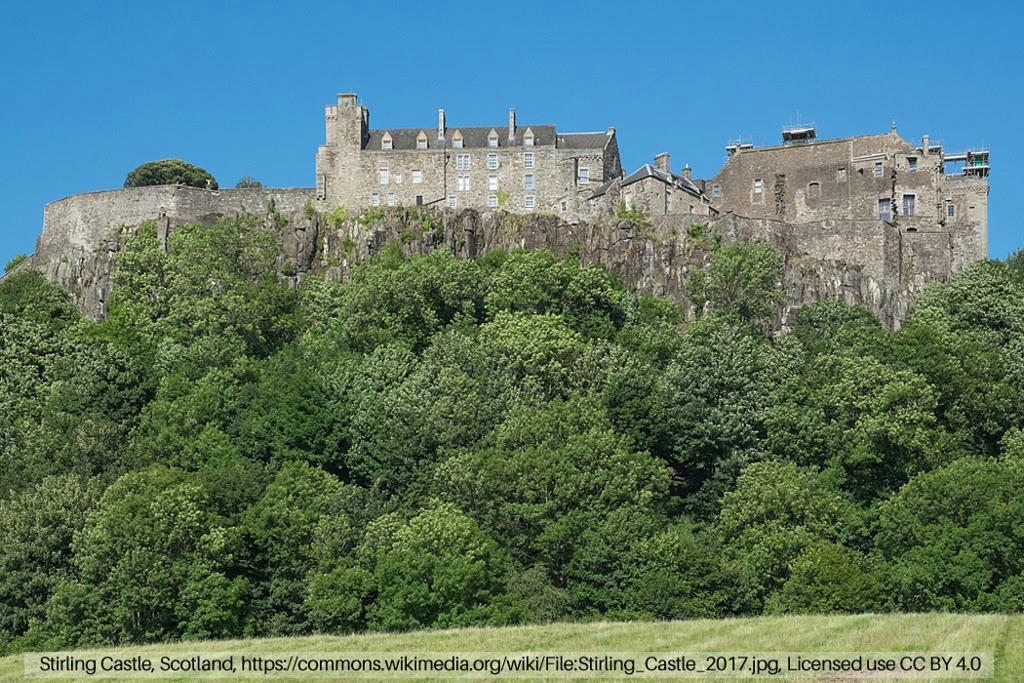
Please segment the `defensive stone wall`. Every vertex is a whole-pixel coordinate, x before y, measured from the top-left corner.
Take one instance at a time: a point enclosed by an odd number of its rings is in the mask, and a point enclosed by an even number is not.
[[[189,223],[211,224],[221,217],[247,213],[259,215],[267,213],[272,199],[275,210],[284,214],[299,213],[314,196],[313,188],[295,188],[279,189],[257,188],[214,190],[169,185],[103,191],[73,195],[45,205],[43,231],[37,241],[35,253],[26,260],[25,267],[34,267],[67,290],[84,314],[94,318],[103,316],[115,256],[122,244],[122,226],[136,226],[148,220],[157,221],[159,233],[165,238],[170,228]]]

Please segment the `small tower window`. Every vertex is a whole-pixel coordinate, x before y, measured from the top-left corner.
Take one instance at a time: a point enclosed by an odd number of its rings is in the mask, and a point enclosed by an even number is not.
[[[812,182],[808,184],[808,197],[812,198],[816,198],[820,196],[820,182]]]
[[[954,218],[956,213],[955,208],[955,204],[950,202],[946,204],[946,214],[947,218]]]
[[[883,174],[883,163],[879,161],[880,162],[875,162],[874,167],[874,177],[881,177]]]
[[[917,171],[917,157],[908,157],[908,165],[909,171]]]
[[[717,198],[721,196],[721,186],[717,184],[715,184],[712,188],[712,196]]]
[[[590,180],[589,167],[580,167],[578,170],[578,182],[582,185],[589,184]]]
[[[763,180],[759,178],[753,180],[753,192],[756,194],[761,194],[763,191]]]

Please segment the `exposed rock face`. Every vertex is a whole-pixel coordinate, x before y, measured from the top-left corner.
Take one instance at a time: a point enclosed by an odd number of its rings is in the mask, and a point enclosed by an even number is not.
[[[832,297],[871,310],[889,327],[900,327],[914,297],[928,281],[948,279],[950,273],[920,269],[921,259],[942,257],[941,247],[933,257],[902,242],[900,235],[882,235],[884,245],[896,240],[897,249],[886,249],[877,268],[830,257],[815,245],[834,239],[827,224],[792,226],[780,221],[742,218],[729,213],[715,218],[698,217],[704,228],[691,230],[692,216],[665,217],[641,224],[618,219],[571,223],[552,215],[495,212],[376,209],[360,216],[351,212],[340,221],[324,213],[329,208],[314,202],[314,189],[207,190],[166,186],[75,195],[46,206],[44,228],[35,253],[19,267],[34,267],[67,290],[85,316],[103,318],[117,253],[123,248],[126,230],[147,220],[156,220],[161,240],[178,226],[188,223],[212,224],[217,218],[245,213],[263,217],[267,227],[279,231],[285,253],[281,265],[295,283],[306,272],[342,280],[352,266],[371,257],[389,241],[397,241],[405,252],[422,254],[439,248],[468,259],[497,249],[546,248],[560,255],[578,254],[582,262],[600,264],[616,272],[637,289],[671,297],[693,308],[683,295],[683,283],[692,269],[706,264],[716,245],[739,241],[771,243],[780,251],[784,266],[784,289],[789,297],[776,323],[785,326],[794,307]]]

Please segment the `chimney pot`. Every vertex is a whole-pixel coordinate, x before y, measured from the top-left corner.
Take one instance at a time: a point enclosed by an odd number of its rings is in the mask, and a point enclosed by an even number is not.
[[[657,154],[654,158],[654,168],[665,173],[670,173],[670,155],[666,152]]]
[[[682,172],[683,177],[687,179],[692,181],[692,170],[690,166],[686,164]]]
[[[508,139],[511,144],[515,138],[516,120],[515,109],[510,107],[509,109],[508,128]]]
[[[442,139],[445,137],[446,125],[445,112],[444,108],[438,108],[438,139]]]

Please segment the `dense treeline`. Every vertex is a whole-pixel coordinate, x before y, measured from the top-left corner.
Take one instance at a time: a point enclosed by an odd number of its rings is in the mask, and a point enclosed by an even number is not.
[[[1024,608],[1024,271],[1020,261],[976,263],[949,285],[934,285],[922,296],[903,330],[890,334],[863,310],[830,301],[800,309],[791,334],[769,334],[780,275],[779,257],[767,246],[723,247],[687,285],[692,297],[708,302],[700,319],[687,324],[674,302],[633,292],[611,273],[543,252],[495,253],[474,262],[439,252],[409,259],[391,247],[341,285],[310,277],[291,290],[276,278],[277,238],[242,219],[176,230],[163,252],[150,225],[143,228],[120,257],[107,321],[84,321],[61,291],[33,271],[12,274],[0,287],[0,646],[9,651],[174,639],[399,629],[595,618],[658,619],[780,612],[899,610],[1019,611]]]

